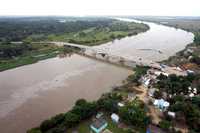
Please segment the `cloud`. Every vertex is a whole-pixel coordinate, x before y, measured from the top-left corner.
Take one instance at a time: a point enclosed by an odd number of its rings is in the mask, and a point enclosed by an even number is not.
[[[200,8],[197,6],[200,5],[200,0],[2,0],[0,6],[0,15],[164,15],[175,16],[179,15],[184,16],[191,16],[200,15]]]

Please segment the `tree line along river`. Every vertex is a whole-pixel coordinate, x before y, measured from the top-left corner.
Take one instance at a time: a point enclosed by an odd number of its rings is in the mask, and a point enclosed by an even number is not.
[[[41,61],[37,63],[16,68],[1,72],[0,73],[0,132],[5,133],[9,133],[13,132],[18,133],[25,133],[27,129],[37,126],[42,121],[53,115],[69,110],[77,99],[84,98],[88,100],[95,100],[99,98],[101,94],[110,91],[112,87],[121,83],[132,71],[123,68],[100,62],[74,54],[72,56],[64,58],[53,58]],[[186,45],[192,42],[194,37],[193,34],[182,30],[147,22],[143,22],[151,27],[149,31],[139,34],[135,36],[123,38],[123,39],[103,44],[95,47],[99,47],[118,55],[132,56],[134,58],[140,58],[155,61],[160,61],[173,55],[177,52],[185,48]],[[136,21],[129,19],[122,19],[125,21]]]

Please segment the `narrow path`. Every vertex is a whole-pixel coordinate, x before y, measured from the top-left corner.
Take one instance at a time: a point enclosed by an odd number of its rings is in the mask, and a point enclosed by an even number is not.
[[[141,85],[142,86],[136,87],[133,88],[138,91],[139,91],[139,93],[135,95],[148,106],[149,110],[148,114],[150,115],[152,119],[152,123],[157,125],[161,120],[162,115],[163,116],[162,112],[157,109],[152,105],[149,105],[149,102],[150,98],[148,96],[148,89]]]

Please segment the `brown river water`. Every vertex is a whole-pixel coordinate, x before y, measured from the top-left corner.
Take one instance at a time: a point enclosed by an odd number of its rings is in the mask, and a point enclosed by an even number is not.
[[[104,93],[110,91],[112,87],[121,84],[123,80],[125,80],[128,75],[132,73],[130,70],[101,62],[74,54],[70,57],[62,58],[53,58],[41,61],[37,63],[20,67],[6,71],[0,72],[0,133],[25,133],[27,129],[37,126],[44,120],[56,114],[69,110],[78,98],[84,98],[91,101],[99,98]],[[143,22],[150,26],[150,30],[146,32],[130,37],[96,46],[104,49],[115,54],[130,56],[133,58],[141,58],[155,61],[159,61],[165,59],[179,51],[185,48],[185,46],[193,41],[193,34],[182,30],[151,23]],[[126,20],[127,21],[133,21],[131,20]]]

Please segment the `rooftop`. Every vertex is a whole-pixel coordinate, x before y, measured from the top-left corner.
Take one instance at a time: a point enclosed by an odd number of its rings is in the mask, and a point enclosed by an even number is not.
[[[102,118],[98,119],[97,119],[90,125],[97,129],[101,128],[103,126],[107,123],[105,119]]]

